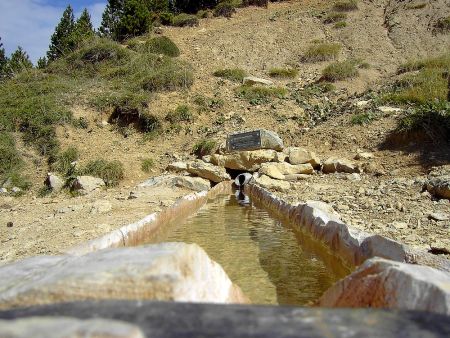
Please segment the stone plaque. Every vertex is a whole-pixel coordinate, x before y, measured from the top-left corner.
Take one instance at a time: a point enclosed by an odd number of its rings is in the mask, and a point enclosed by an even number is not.
[[[255,130],[257,131],[253,131],[237,134],[229,135],[227,139],[227,148],[229,151],[242,150],[253,150],[261,148],[261,134],[260,130]]]

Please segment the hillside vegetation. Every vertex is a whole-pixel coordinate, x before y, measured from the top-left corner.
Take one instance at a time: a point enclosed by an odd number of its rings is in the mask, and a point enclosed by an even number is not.
[[[442,11],[444,1],[430,2],[425,7],[412,9],[400,1],[310,1],[304,0],[272,4],[266,9],[267,2],[224,1],[214,10],[216,3],[182,13],[164,10],[149,12],[151,19],[148,26],[131,34],[87,34],[63,54],[37,68],[23,67],[0,83],[0,185],[8,180],[21,189],[40,188],[42,182],[33,182],[32,168],[39,167],[41,174],[48,171],[62,172],[68,179],[79,173],[107,174],[109,185],[117,185],[123,177],[137,178],[141,173],[161,169],[172,152],[207,154],[230,131],[263,127],[275,129],[289,144],[302,135],[303,131],[351,110],[346,102],[356,94],[360,97],[371,97],[375,103],[395,105],[403,108],[405,113],[397,118],[396,134],[423,131],[434,141],[447,141],[450,134],[450,109],[448,101],[448,78],[450,71],[450,51],[444,42],[450,40]],[[411,10],[419,18],[428,17],[430,12],[440,14],[431,24],[435,30],[409,31]],[[242,81],[247,74],[275,80],[274,86],[243,86]],[[80,148],[99,147],[106,137],[109,143],[99,150],[82,150],[65,162],[62,158],[69,147]],[[368,124],[376,117],[370,111],[355,119],[355,123]],[[112,147],[120,148],[122,144],[127,144],[113,159],[108,151]],[[388,25],[401,13],[407,13],[398,20],[403,28]],[[29,162],[30,148],[42,161]],[[78,160],[82,162],[73,169],[70,163]],[[329,23],[344,22],[339,29]],[[255,4],[262,8],[240,8]],[[133,156],[126,157],[134,146]]]

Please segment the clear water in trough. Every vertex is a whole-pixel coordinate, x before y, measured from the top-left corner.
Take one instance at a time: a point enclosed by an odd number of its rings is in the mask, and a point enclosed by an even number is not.
[[[186,219],[166,225],[150,242],[154,243],[165,242],[177,242],[196,243],[204,249],[210,257],[222,266],[232,281],[237,284],[254,304],[311,305],[329,286],[350,272],[344,266],[320,245],[313,241],[310,237],[296,231],[289,225],[272,218],[267,210],[250,201],[247,196],[244,200],[234,195],[222,195],[210,201],[194,215]]]

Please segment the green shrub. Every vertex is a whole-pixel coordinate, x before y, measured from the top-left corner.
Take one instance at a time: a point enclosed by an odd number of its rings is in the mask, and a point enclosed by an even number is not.
[[[397,128],[397,132],[408,132],[423,131],[432,139],[438,141],[443,140],[450,141],[450,102],[438,101],[440,102],[432,102],[424,104],[406,112],[404,116],[400,120]]]
[[[171,26],[169,25],[173,25],[174,14],[170,12],[160,12],[158,16],[159,20],[162,23],[160,24]]]
[[[230,2],[232,1],[222,1],[214,8],[213,15],[216,17],[222,16],[227,18],[231,18],[231,17],[236,11],[235,6]]]
[[[222,69],[216,70],[213,74],[214,76],[227,79],[233,81],[238,82],[242,82],[243,80],[247,75],[246,71],[240,68],[233,68],[231,69]]]
[[[218,109],[224,106],[224,102],[222,99],[214,97],[215,98],[211,98],[200,95],[196,95],[193,100],[194,104],[196,104],[200,113],[205,111]]]
[[[176,57],[180,55],[180,51],[175,43],[167,37],[163,36],[159,36],[151,39],[144,44],[138,47],[140,51],[141,50],[145,50],[147,52],[166,55],[170,57]]]
[[[298,74],[298,70],[293,68],[271,68],[269,71],[269,76],[273,77],[284,78],[295,78]]]
[[[340,21],[336,23],[335,22],[334,28],[339,29],[347,27],[347,23],[344,21]]]
[[[342,80],[355,77],[358,75],[358,70],[357,70],[355,62],[350,60],[340,62],[335,62],[327,66],[322,72],[322,79],[333,82]]]
[[[438,31],[445,32],[449,32],[450,30],[450,16],[449,16],[438,19],[435,25],[435,27]]]
[[[72,126],[79,129],[87,129],[89,127],[89,123],[87,119],[83,117],[79,117],[78,119],[73,119],[72,122]]]
[[[416,74],[408,75],[396,82],[394,87],[391,92],[384,96],[384,100],[395,103],[400,104],[410,103],[423,104],[437,100],[440,101],[445,101],[447,97],[448,87],[447,79],[443,75],[443,70],[432,68],[425,68]]]
[[[326,24],[334,23],[337,22],[345,20],[347,18],[347,14],[346,13],[338,12],[330,12],[325,18],[323,22]]]
[[[213,140],[207,139],[202,139],[194,145],[192,150],[194,154],[200,157],[207,155],[213,154],[215,149],[217,145],[217,142]]]
[[[79,153],[76,147],[69,147],[68,149],[63,152],[58,154],[56,158],[56,162],[52,164],[52,170],[53,170],[61,174],[66,177],[68,177],[72,175],[73,174],[74,166],[71,164],[79,159]]]
[[[342,0],[344,1],[340,1],[336,2],[333,8],[335,11],[351,11],[356,10],[358,9],[357,2],[358,4],[357,0]]]
[[[124,177],[124,173],[123,164],[119,161],[109,161],[102,159],[98,159],[88,162],[87,165],[82,170],[82,174],[102,178],[107,186],[117,186]]]
[[[180,105],[173,111],[171,111],[166,115],[165,120],[168,121],[173,124],[181,122],[190,122],[193,120],[193,116],[191,112],[190,113],[190,108],[186,105]]]
[[[16,144],[14,139],[10,133],[0,132],[0,178],[4,179],[6,175],[21,169],[23,165],[23,161],[19,153],[16,148]]]
[[[196,15],[199,19],[206,18],[208,18],[210,14],[211,13],[207,10],[199,10]]]
[[[406,62],[408,63],[403,64],[399,67],[398,72],[400,74],[415,71],[421,70],[426,68],[429,69],[443,69],[445,72],[445,68],[450,70],[450,54],[447,53],[441,56],[430,58],[419,60],[413,60]]]
[[[286,88],[278,87],[251,86],[243,85],[236,89],[236,93],[238,97],[242,98],[248,101],[252,104],[257,104],[266,103],[270,102],[272,98],[284,98],[287,94]]]
[[[371,123],[372,121],[376,119],[376,115],[372,112],[362,112],[364,113],[355,114],[351,119],[351,124],[356,125],[354,124],[362,125]]]
[[[198,26],[199,22],[197,16],[184,13],[182,13],[175,16],[174,15],[172,22],[173,26],[182,27],[188,26],[190,27],[194,26]]]
[[[312,62],[325,61],[333,59],[337,57],[341,49],[340,45],[336,43],[318,43],[320,44],[315,44],[309,47],[309,48],[306,52],[303,57],[303,62]]]
[[[146,173],[150,173],[153,168],[155,164],[153,159],[151,158],[146,158],[141,161],[141,170]]]

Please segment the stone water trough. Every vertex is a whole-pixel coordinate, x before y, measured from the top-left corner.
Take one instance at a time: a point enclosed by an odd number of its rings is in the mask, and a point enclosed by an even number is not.
[[[450,330],[450,263],[424,252],[417,252],[394,240],[356,230],[345,224],[325,203],[310,201],[303,203],[289,204],[272,193],[272,178],[264,172],[273,176],[305,175],[321,163],[314,154],[295,149],[284,152],[278,138],[275,143],[265,142],[265,146],[278,149],[243,150],[232,153],[216,154],[209,158],[184,165],[173,165],[175,172],[186,171],[174,177],[170,174],[144,182],[141,186],[185,182],[190,175],[199,176],[216,184],[213,188],[188,195],[163,211],[149,215],[141,220],[125,226],[102,237],[70,249],[63,255],[34,257],[0,267],[0,337],[148,337],[194,337],[201,336],[292,337],[294,331],[298,337],[341,337],[366,335],[387,337],[404,336],[449,337]],[[160,231],[170,222],[183,219],[194,213],[210,199],[233,191],[231,179],[224,167],[232,170],[264,171],[244,188],[250,198],[260,203],[276,217],[289,222],[295,230],[308,234],[355,271],[325,292],[314,306],[332,308],[382,308],[396,311],[269,307],[210,305],[189,303],[248,303],[248,299],[230,279],[218,263],[212,261],[200,247],[194,244],[174,243],[137,246]],[[278,170],[267,170],[271,164]],[[272,134],[259,133],[265,137]],[[302,179],[294,176],[287,179]]]

